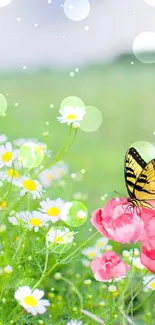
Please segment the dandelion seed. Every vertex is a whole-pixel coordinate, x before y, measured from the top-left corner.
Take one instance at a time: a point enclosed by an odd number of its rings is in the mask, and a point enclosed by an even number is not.
[[[17,102],[14,104],[16,108],[17,106],[18,108],[19,104]]]
[[[21,18],[19,16],[17,19],[17,22],[20,22],[21,20]]]
[[[33,314],[31,315],[35,316],[38,314],[44,314],[46,311],[46,307],[50,305],[49,301],[44,299],[40,299],[43,297],[44,293],[44,291],[37,289],[36,288],[33,292],[31,288],[27,286],[22,286],[24,287],[19,287],[16,291],[14,296],[15,298],[19,303],[27,312]]]

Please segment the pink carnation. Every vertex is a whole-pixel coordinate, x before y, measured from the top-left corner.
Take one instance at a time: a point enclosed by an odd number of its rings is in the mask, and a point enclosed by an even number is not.
[[[129,268],[129,267],[126,263],[121,260],[119,256],[114,253],[116,252],[107,252],[103,254],[102,257],[99,257],[92,261],[91,266],[91,268],[94,274],[95,279],[99,281],[103,281],[104,282],[109,281],[113,279],[117,279],[125,276]]]
[[[142,241],[144,233],[144,223],[141,217],[141,213],[143,212],[143,208],[134,208],[129,201],[125,197],[120,199],[112,199],[106,204],[104,208],[95,210],[92,215],[91,222],[98,231],[110,239],[122,243],[129,243],[133,242]],[[144,209],[147,210],[149,209]]]
[[[151,243],[147,242],[144,242],[143,246],[142,247],[142,252],[140,256],[141,262],[145,267],[153,273],[155,273],[155,246],[152,246]]]
[[[145,209],[143,208],[142,218],[144,222],[144,236],[143,241],[146,242],[146,241],[151,243],[151,244],[155,249],[155,210],[151,209]],[[151,204],[154,204],[154,202],[151,202]]]

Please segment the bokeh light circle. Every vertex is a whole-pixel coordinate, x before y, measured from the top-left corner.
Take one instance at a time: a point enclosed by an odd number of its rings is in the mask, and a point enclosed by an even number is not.
[[[155,7],[155,0],[144,0],[146,3],[150,5]]]
[[[60,109],[63,110],[63,108],[69,106],[76,107],[80,107],[84,109],[85,109],[85,105],[83,101],[78,97],[74,96],[68,96],[70,97],[66,97],[62,102],[60,106]]]
[[[2,115],[6,112],[7,108],[7,101],[5,97],[1,94],[0,95],[0,115]]]
[[[22,164],[24,168],[29,168],[29,169],[38,167],[41,164],[44,157],[44,153],[43,149],[40,145],[33,143],[25,143],[25,144],[21,146],[19,150],[18,159]]]
[[[135,39],[133,43],[133,52],[139,61],[146,64],[151,64],[155,62],[155,33],[151,32],[145,32],[140,34],[135,38]]]
[[[144,141],[138,141],[134,143],[129,147],[134,147],[139,153],[144,160],[148,163],[151,160],[155,158],[155,146],[152,144],[148,142]]]
[[[90,11],[90,4],[88,0],[66,0],[64,4],[64,12],[67,17],[72,20],[76,21],[80,21],[86,18],[88,15]]]
[[[4,7],[8,5],[13,1],[11,0],[0,0],[0,7]]]
[[[102,122],[102,112],[101,114],[100,110],[93,106],[86,106],[86,110],[87,112],[83,119],[80,123],[80,129],[81,129],[86,132],[91,132],[95,131],[101,126]]]
[[[82,225],[86,222],[88,215],[88,211],[86,207],[82,202],[78,201],[70,201],[72,202],[67,202],[64,206],[64,215],[63,219],[66,224],[71,227],[78,227]]]

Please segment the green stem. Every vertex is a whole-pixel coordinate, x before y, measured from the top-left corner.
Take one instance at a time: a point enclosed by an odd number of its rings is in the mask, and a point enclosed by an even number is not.
[[[63,262],[67,262],[65,261],[67,260],[74,255],[80,250],[82,249],[80,248],[82,248],[93,238],[98,234],[98,231],[97,231],[89,238],[87,239],[89,240],[87,240],[82,244],[74,251],[63,260]]]
[[[146,298],[137,306],[132,310],[134,311],[138,309],[145,303],[147,302],[145,301],[147,301],[153,296],[155,292],[154,291]]]
[[[61,276],[61,279],[68,284],[69,284],[69,285],[76,294],[79,300],[80,304],[80,309],[83,309],[83,298],[81,294],[75,285],[69,280]]]

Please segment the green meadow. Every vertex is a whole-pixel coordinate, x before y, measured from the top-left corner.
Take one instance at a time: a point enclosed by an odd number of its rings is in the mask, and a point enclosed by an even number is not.
[[[43,132],[49,132],[49,147],[55,157],[68,133],[68,125],[60,124],[56,119],[59,114],[60,104],[67,96],[76,96],[81,98],[86,105],[92,105],[96,107],[102,112],[103,120],[101,127],[93,132],[86,132],[79,130],[78,135],[73,145],[63,159],[69,165],[69,175],[66,179],[67,184],[65,190],[57,189],[55,193],[53,188],[49,194],[50,198],[57,198],[58,194],[65,200],[72,200],[75,193],[80,192],[88,196],[86,202],[90,215],[93,210],[104,205],[106,201],[116,195],[114,190],[123,196],[127,195],[124,179],[124,158],[126,150],[134,143],[138,141],[147,141],[151,143],[155,142],[153,133],[155,129],[155,81],[154,66],[145,65],[135,62],[131,65],[132,58],[127,56],[107,65],[103,65],[80,69],[73,78],[69,76],[70,70],[61,71],[51,70],[32,71],[26,70],[21,73],[0,73],[0,93],[7,97],[8,107],[5,117],[1,117],[0,124],[0,134],[5,133],[10,141],[20,138],[35,138],[44,143]],[[67,277],[72,279],[83,295],[87,309],[106,319],[106,325],[125,325],[129,323],[125,320],[121,323],[114,319],[108,323],[108,316],[106,312],[98,302],[107,299],[104,287],[93,280],[93,276],[88,269],[81,270],[80,253],[75,263],[71,261],[70,266],[62,265],[57,271],[66,273]],[[63,284],[53,279],[50,284],[45,280],[44,289],[54,286],[56,295],[60,293],[66,300],[55,302],[55,306],[60,306],[53,311],[53,304],[51,308],[54,324],[59,325],[65,325],[69,318],[82,319],[84,325],[88,324],[93,325],[98,324],[94,321],[88,320],[86,316],[81,317],[74,307],[78,303],[74,293],[67,292]],[[152,320],[154,316],[151,312],[151,303],[150,308],[146,306],[145,324],[143,320],[143,308],[135,314],[135,325],[153,325]],[[93,234],[88,230],[93,228],[88,220],[84,227],[78,228],[77,243],[84,241]],[[71,178],[71,173],[77,173],[85,168],[86,172],[81,181],[76,181]],[[122,252],[123,248],[130,249],[129,245],[122,246],[116,242],[113,246],[117,253]],[[91,277],[92,281],[92,288],[83,285],[84,281]],[[106,194],[108,198],[103,202],[100,198]],[[88,301],[94,296],[94,304]],[[111,306],[110,293],[107,301]],[[139,297],[136,302],[139,303],[143,297]],[[110,306],[108,313],[114,313]],[[130,301],[127,294],[126,305]],[[121,297],[121,284],[118,292]],[[134,278],[139,277],[138,270]],[[32,324],[28,320],[26,324]],[[132,282],[137,285],[136,280]],[[151,316],[147,315],[148,310]],[[51,325],[49,320],[47,324]],[[80,272],[81,276],[77,277]]]
[[[76,172],[84,168],[86,171],[82,184],[77,184],[77,189],[89,193],[89,201],[90,209],[102,204],[100,197],[107,192],[109,198],[114,195],[114,191],[120,192],[124,196],[126,193],[123,171],[125,152],[131,144],[137,141],[145,141],[154,142],[153,132],[155,129],[154,112],[155,108],[155,86],[154,67],[137,63],[131,66],[131,57],[125,59],[119,60],[112,64],[105,66],[98,66],[86,69],[81,69],[73,78],[69,76],[69,71],[50,71],[30,72],[27,70],[20,74],[1,74],[0,81],[1,93],[7,97],[8,103],[8,108],[6,117],[1,119],[0,127],[1,133],[6,133],[10,140],[18,138],[37,138],[41,141],[45,141],[42,135],[43,131],[49,131],[50,135],[49,140],[49,146],[54,155],[61,146],[68,131],[67,126],[61,124],[56,121],[56,116],[59,116],[58,110],[63,99],[69,96],[76,96],[81,98],[86,105],[94,105],[102,112],[103,120],[101,127],[97,131],[88,133],[80,130],[77,139],[65,158],[70,167],[72,172]],[[51,122],[47,128],[46,121]],[[50,104],[54,104],[54,108],[50,108]],[[15,103],[20,104],[15,107]]]

